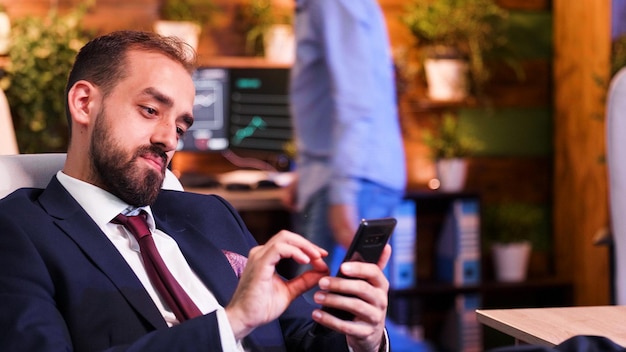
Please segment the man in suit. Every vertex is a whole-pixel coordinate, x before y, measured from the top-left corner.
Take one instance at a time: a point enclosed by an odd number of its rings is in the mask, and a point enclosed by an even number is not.
[[[266,351],[304,350],[319,351],[374,351],[387,349],[384,322],[387,305],[388,282],[382,272],[392,250],[387,246],[379,264],[353,263],[342,266],[343,273],[362,280],[331,278],[323,258],[328,253],[297,234],[283,230],[259,247],[234,209],[220,197],[161,190],[165,169],[173,155],[180,137],[193,123],[192,111],[195,91],[191,77],[193,55],[177,40],[143,32],[121,31],[96,38],[80,50],[68,80],[66,100],[71,136],[66,163],[45,189],[20,189],[0,201],[0,351],[84,351],[88,350],[135,351],[190,351],[243,350]],[[131,230],[116,220],[120,214],[131,217],[140,213],[163,260],[199,313],[187,317],[172,309],[145,266],[144,249]],[[357,316],[351,321],[343,321],[310,306],[300,295],[317,285],[324,290],[315,296],[316,303],[349,311]],[[283,258],[291,258],[301,264],[311,263],[312,269],[287,282],[276,275],[275,266]],[[311,334],[310,330],[315,322],[330,328],[327,333]]]

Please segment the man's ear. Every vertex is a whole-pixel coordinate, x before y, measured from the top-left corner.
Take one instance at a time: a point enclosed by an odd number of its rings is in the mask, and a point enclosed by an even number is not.
[[[89,82],[84,80],[79,80],[70,89],[68,93],[68,108],[71,115],[73,123],[76,123],[80,125],[88,125],[98,110],[101,99],[100,91],[96,86]]]

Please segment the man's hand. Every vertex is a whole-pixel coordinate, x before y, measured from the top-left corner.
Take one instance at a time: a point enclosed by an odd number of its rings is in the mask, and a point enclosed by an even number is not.
[[[345,279],[334,277],[324,277],[318,282],[322,291],[317,292],[314,297],[316,303],[326,306],[347,311],[355,315],[354,321],[345,321],[337,318],[328,313],[321,310],[314,310],[313,319],[318,322],[347,336],[348,345],[356,352],[366,352],[377,351],[383,339],[385,320],[388,303],[388,297],[389,283],[382,271],[391,256],[391,247],[387,243],[380,260],[377,264],[372,264],[360,262],[349,262],[342,264],[340,270],[346,275],[352,278],[358,278],[363,280]],[[343,295],[352,295],[348,297]]]
[[[291,232],[284,230],[274,236],[264,245],[258,246],[251,249],[246,266],[243,272],[238,286],[230,303],[225,307],[225,311],[236,339],[241,340],[259,326],[267,323],[279,317],[293,300],[316,285],[321,278],[329,274],[328,267],[322,258],[328,255],[327,251],[315,245],[301,236]],[[288,281],[283,280],[276,272],[275,267],[282,258],[291,258],[300,264],[311,264],[312,269]]]

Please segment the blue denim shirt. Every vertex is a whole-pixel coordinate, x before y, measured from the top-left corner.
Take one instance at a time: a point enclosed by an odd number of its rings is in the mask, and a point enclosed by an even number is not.
[[[328,185],[332,204],[354,204],[357,185],[357,180],[368,180],[395,190],[403,190],[406,182],[405,158],[398,118],[393,65],[385,20],[376,0],[297,0],[295,25],[296,43],[296,60],[291,71],[290,98],[298,156],[296,164],[300,179],[298,197],[298,205],[301,210],[313,194]]]

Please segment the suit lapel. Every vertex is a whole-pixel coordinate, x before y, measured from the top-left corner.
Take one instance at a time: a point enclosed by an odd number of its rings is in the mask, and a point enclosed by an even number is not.
[[[210,239],[214,236],[221,236],[225,234],[207,234],[205,229],[201,232],[193,223],[189,223],[168,217],[167,225],[156,215],[160,212],[153,207],[157,227],[174,238],[190,266],[198,276],[211,291],[223,308],[227,305],[237,287],[239,280],[229,261],[221,248],[217,248]],[[243,342],[246,350],[284,351],[284,343],[282,337],[282,331],[278,328],[278,324],[267,324],[258,328],[245,338]]]
[[[222,251],[213,245],[206,234],[202,234],[189,224],[179,224],[171,220],[168,224],[162,223],[157,217],[156,222],[157,227],[174,238],[186,259],[192,269],[211,291],[215,296],[219,303],[224,307],[228,304],[238,284],[238,280],[229,262]]]
[[[64,233],[72,239],[95,264],[113,283],[136,310],[156,328],[168,327],[162,316],[139,280],[115,247],[97,225],[54,177],[40,198],[41,205],[54,218],[57,225]]]

